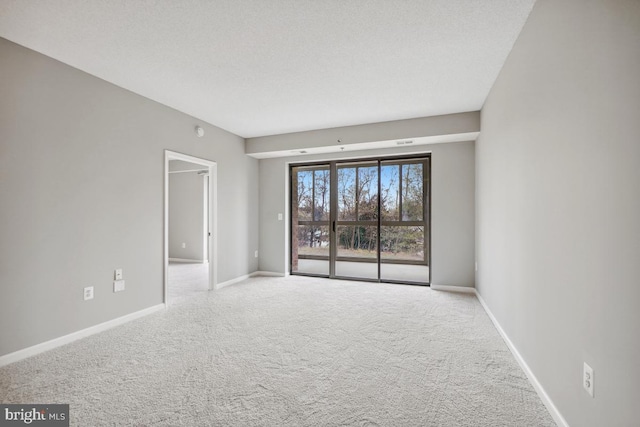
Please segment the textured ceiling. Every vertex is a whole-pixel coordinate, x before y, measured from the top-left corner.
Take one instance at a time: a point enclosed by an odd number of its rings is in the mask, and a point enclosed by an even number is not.
[[[166,0],[162,1],[100,0],[0,0],[0,36],[8,39],[139,94],[246,137],[479,110],[536,0]]]

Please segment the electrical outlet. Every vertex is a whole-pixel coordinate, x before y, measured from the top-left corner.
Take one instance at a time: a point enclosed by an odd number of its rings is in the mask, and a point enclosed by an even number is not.
[[[117,280],[122,280],[123,278],[123,273],[122,269],[116,269],[114,275],[114,279]]]
[[[281,221],[283,220],[283,215],[282,213],[278,213],[278,220]]]
[[[584,363],[583,374],[583,386],[590,396],[594,398],[594,373],[592,368],[586,363]]]
[[[478,263],[476,260],[475,265],[475,270],[477,273],[478,269]]]
[[[117,280],[113,282],[113,292],[117,292],[124,291],[125,289],[125,281],[123,280]]]
[[[183,249],[186,248],[186,243],[182,243],[182,247]]]
[[[254,257],[257,258],[258,258],[259,252],[256,250],[254,253]]]
[[[84,300],[90,300],[94,298],[94,287],[92,286],[90,287],[85,287],[84,290]]]

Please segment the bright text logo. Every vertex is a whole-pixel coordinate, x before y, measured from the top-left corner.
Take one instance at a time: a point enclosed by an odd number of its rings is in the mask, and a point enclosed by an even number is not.
[[[0,404],[0,427],[9,426],[29,425],[38,426],[61,426],[69,427],[69,405],[65,404],[52,404],[48,405],[44,404]]]

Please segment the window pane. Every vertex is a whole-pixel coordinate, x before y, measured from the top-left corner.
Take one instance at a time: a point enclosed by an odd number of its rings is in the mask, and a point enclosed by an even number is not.
[[[424,248],[424,243],[425,239],[423,226],[381,226],[381,259],[388,260],[399,260],[424,261],[425,257]]]
[[[298,248],[298,255],[329,256],[329,226],[310,226],[297,226]]]
[[[337,168],[338,188],[338,220],[345,221],[351,221],[355,220],[355,209],[356,195],[355,186],[356,168],[349,167]]]
[[[402,165],[402,221],[423,221],[423,167],[422,163],[415,163]]]
[[[358,221],[366,221],[377,220],[378,200],[377,194],[378,192],[378,170],[377,166],[365,167],[358,167]]]
[[[314,221],[329,221],[330,197],[330,173],[329,169],[324,170],[314,170],[315,187],[314,190],[315,194],[314,205]]]
[[[381,167],[381,204],[382,202],[381,211],[382,220],[393,221],[399,220],[399,165],[383,165]]]
[[[338,226],[336,230],[337,234],[337,244],[338,248],[337,255],[339,257],[370,258],[377,259],[377,226]]]
[[[312,210],[313,202],[312,198],[313,176],[313,170],[300,170],[294,169],[293,177],[294,193],[294,200],[292,204],[293,209],[297,211],[297,220],[306,221],[312,220]],[[296,188],[298,193],[295,193]]]

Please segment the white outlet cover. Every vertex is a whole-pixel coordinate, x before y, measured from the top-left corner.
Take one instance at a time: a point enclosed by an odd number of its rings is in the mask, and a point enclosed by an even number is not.
[[[86,300],[90,300],[94,298],[94,287],[85,287],[83,291],[84,298],[85,302]]]
[[[120,292],[125,290],[125,281],[123,280],[117,280],[113,282],[114,289],[113,287],[113,292]]]
[[[586,363],[584,363],[583,374],[583,385],[584,389],[588,392],[591,397],[594,397],[594,373],[592,368]]]
[[[278,213],[278,219],[279,221],[283,220],[283,215],[282,213]]]

